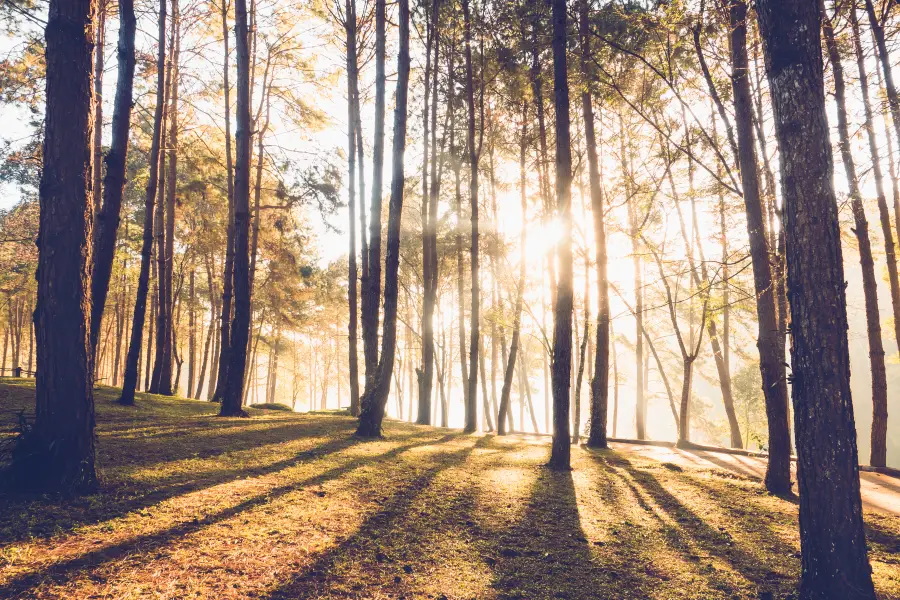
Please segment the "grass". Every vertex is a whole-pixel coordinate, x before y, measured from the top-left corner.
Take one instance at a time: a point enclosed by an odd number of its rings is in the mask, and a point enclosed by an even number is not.
[[[438,599],[649,598],[670,599],[795,598],[799,565],[796,502],[767,495],[757,481],[714,469],[677,468],[624,452],[573,449],[573,472],[556,474],[542,467],[550,452],[545,441],[518,437],[468,436],[452,431],[389,422],[384,440],[366,442],[353,438],[354,419],[337,413],[309,415],[251,409],[252,419],[219,419],[210,403],[141,395],[134,409],[115,405],[115,391],[105,387],[97,393],[98,449],[104,484],[101,494],[78,499],[0,496],[0,598],[425,598]],[[880,599],[900,599],[900,519],[870,512],[867,516],[870,555]],[[33,386],[7,379],[0,383],[0,436],[9,435],[17,409],[31,409]]]

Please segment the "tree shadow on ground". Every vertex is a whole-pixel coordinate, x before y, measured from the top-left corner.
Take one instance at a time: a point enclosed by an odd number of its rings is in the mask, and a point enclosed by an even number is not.
[[[266,490],[225,509],[151,533],[130,538],[118,543],[85,553],[76,557],[58,562],[40,570],[13,577],[0,587],[0,598],[11,597],[21,594],[48,581],[57,584],[65,583],[83,571],[92,569],[114,560],[128,556],[138,562],[150,560],[155,551],[162,549],[171,542],[265,504],[295,491],[317,486],[340,477],[366,464],[388,462],[403,453],[418,447],[439,444],[454,438],[458,434],[450,434],[438,440],[433,439],[401,445],[374,457],[352,458],[340,466],[324,471],[314,476]]]
[[[404,577],[414,571],[415,557],[404,556],[409,549],[398,543],[398,530],[408,531],[436,525],[416,521],[423,515],[411,509],[417,501],[429,488],[441,472],[463,464],[473,451],[484,444],[484,437],[476,443],[452,452],[443,452],[429,460],[417,474],[381,504],[381,508],[368,515],[355,533],[336,546],[324,552],[312,563],[279,584],[265,597],[270,600],[351,596],[356,597],[364,586],[362,579],[376,577],[383,581],[392,581],[397,590],[403,590]],[[363,574],[350,582],[342,574],[354,569]],[[457,436],[448,436],[434,444],[439,445]]]
[[[737,592],[726,579],[719,577],[712,564],[700,564],[705,560],[712,558],[722,561],[747,581],[758,587],[759,593],[772,594],[793,593],[796,589],[799,564],[793,569],[793,563],[786,564],[785,557],[791,557],[795,550],[790,546],[781,542],[772,531],[767,538],[769,547],[766,552],[753,551],[738,541],[723,527],[715,528],[671,492],[648,470],[637,468],[625,457],[619,455],[609,462],[615,467],[613,471],[632,492],[644,510],[658,521],[664,538],[668,546],[682,554],[688,561],[696,563],[713,585],[723,592]],[[661,510],[661,515],[649,504],[648,499]],[[688,481],[689,485],[700,488],[695,481]],[[663,519],[662,514],[669,518]]]

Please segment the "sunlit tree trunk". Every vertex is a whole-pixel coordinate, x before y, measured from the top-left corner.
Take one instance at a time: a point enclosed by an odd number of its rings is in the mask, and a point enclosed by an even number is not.
[[[871,153],[877,200],[884,243],[894,320],[895,341],[900,345],[900,282],[898,278],[896,251],[881,169],[881,161],[874,126],[868,87],[868,80],[856,13],[855,7],[850,12],[851,27],[859,74],[859,80],[865,112],[865,127]],[[887,387],[879,322],[873,265],[873,277],[870,288],[864,280],[864,290],[866,294],[867,324],[869,328],[870,360],[879,360],[877,350],[881,350],[879,370],[873,363],[872,369],[873,383],[873,418],[871,432],[870,465],[882,467],[886,465],[887,423]],[[867,226],[864,213],[859,212],[863,220],[861,225],[854,206],[857,239],[862,234],[867,236]],[[861,262],[865,250],[860,240]],[[870,315],[870,299],[875,315]]]
[[[348,332],[349,348],[348,353],[350,393],[350,411],[352,416],[358,416],[359,412],[358,333],[358,298],[357,293],[358,275],[356,241],[356,126],[354,100],[358,91],[356,24],[355,0],[345,0],[345,22],[347,54],[348,116],[348,199],[349,225],[348,292],[349,309]],[[358,168],[364,169],[361,163]]]
[[[362,284],[361,315],[362,333],[364,345],[366,384],[367,392],[371,384],[368,380],[374,377],[378,362],[378,346],[379,308],[381,297],[381,226],[385,123],[385,98],[386,76],[385,72],[386,14],[386,0],[375,0],[375,29],[376,36],[375,59],[376,63],[374,133],[373,153],[372,157],[373,171],[371,206],[369,213],[368,273],[364,273]]]
[[[758,346],[768,425],[769,456],[765,481],[766,488],[773,493],[786,493],[790,491],[790,453],[791,443],[788,422],[787,382],[785,375],[784,345],[778,334],[774,289],[767,237],[759,186],[757,162],[752,121],[752,99],[750,90],[746,41],[747,3],[743,0],[730,0],[732,84],[741,178],[754,278],[758,324]]]
[[[221,12],[224,53],[223,78],[226,170],[228,221],[226,231],[226,239],[219,335],[217,343],[219,351],[213,355],[217,357],[211,375],[211,391],[210,400],[220,402],[224,391],[230,354],[230,333],[233,299],[234,233],[234,170],[232,150],[230,84],[230,61],[228,17],[230,1],[222,0]]]
[[[863,525],[855,431],[850,385],[850,364],[845,286],[836,197],[833,188],[833,165],[825,107],[820,29],[821,19],[819,0],[759,0],[758,10],[781,158],[787,257],[787,287],[791,313],[792,388],[798,461],[799,514],[802,563],[800,597],[804,599],[830,598],[875,599]]]
[[[139,374],[138,366],[141,352],[148,294],[153,242],[155,205],[157,190],[165,90],[165,62],[166,0],[160,0],[159,7],[156,104],[149,160],[149,173],[145,195],[144,226],[141,250],[141,258],[132,323],[131,334],[124,374],[122,393],[118,402],[125,405],[133,405]],[[145,360],[149,366],[150,358],[149,344]],[[152,339],[152,327],[147,339]]]
[[[522,126],[520,136],[519,171],[519,181],[522,218],[522,225],[520,235],[520,260],[514,312],[513,330],[508,359],[506,363],[498,413],[498,434],[504,436],[507,432],[507,420],[512,430],[512,423],[509,417],[509,406],[512,382],[519,346],[521,323],[521,314],[523,309],[524,289],[527,272],[527,183],[526,164],[528,103],[523,101],[522,112]]]
[[[839,148],[847,180],[855,226],[853,230],[858,242],[863,282],[872,387],[873,413],[872,444],[870,461],[872,465],[883,466],[886,456],[886,439],[887,385],[884,348],[882,338],[877,293],[877,282],[867,220],[861,194],[852,151],[847,117],[845,83],[841,57],[835,37],[832,22],[827,13],[823,10],[823,30],[828,54],[833,72],[839,136]],[[867,78],[864,69],[864,59],[858,54],[860,78],[866,112],[866,128],[873,151],[878,155],[868,100]],[[886,224],[886,240],[890,240],[886,253],[890,257],[893,252],[893,239],[887,206],[882,189],[879,201],[883,228]],[[851,18],[854,35],[854,41],[858,41],[858,28],[854,12]],[[876,429],[876,421],[881,415],[885,417],[882,422],[884,429]],[[897,283],[895,262],[892,284]],[[880,172],[880,168],[877,164],[873,167]]]
[[[356,435],[367,437],[379,437],[393,371],[396,346],[396,335],[401,218],[404,192],[404,155],[406,142],[408,85],[410,66],[409,43],[409,0],[399,0],[399,46],[392,157],[392,174],[385,265],[384,323],[381,354],[375,377],[367,385]]]
[[[569,96],[566,51],[566,0],[552,0],[554,88],[554,101],[556,116],[556,186],[557,212],[561,228],[560,242],[557,249],[559,268],[556,297],[552,373],[554,424],[553,439],[550,466],[555,469],[570,469],[569,401],[571,380],[573,289],[572,227],[571,210],[571,174],[572,164],[569,125]]]
[[[609,383],[609,345],[610,341],[609,322],[609,296],[607,276],[607,255],[605,217],[597,148],[592,97],[590,89],[586,84],[581,95],[585,142],[587,149],[589,184],[593,221],[597,278],[598,306],[594,376],[590,383],[591,398],[587,446],[597,448],[606,448]],[[582,0],[580,20],[581,67],[584,78],[588,78],[590,61],[589,2]],[[584,308],[586,321],[588,307]]]

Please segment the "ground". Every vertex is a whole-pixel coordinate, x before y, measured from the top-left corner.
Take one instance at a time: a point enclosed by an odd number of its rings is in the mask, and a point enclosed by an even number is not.
[[[268,598],[503,598],[641,598],[678,599],[793,598],[800,570],[796,498],[778,498],[765,494],[753,469],[743,472],[715,463],[716,455],[693,458],[626,444],[601,453],[575,447],[571,473],[556,473],[544,468],[550,449],[545,439],[464,435],[459,432],[388,422],[383,441],[363,441],[353,437],[354,421],[345,415],[251,410],[253,419],[220,419],[209,403],[140,395],[134,409],[116,406],[112,389],[104,388],[97,393],[98,446],[104,484],[101,494],[79,499],[0,497],[0,598]],[[900,599],[900,516],[871,503],[865,511],[870,557],[880,599]],[[32,385],[0,381],[0,417],[8,432],[18,410],[33,405]],[[895,479],[884,498],[900,499]]]

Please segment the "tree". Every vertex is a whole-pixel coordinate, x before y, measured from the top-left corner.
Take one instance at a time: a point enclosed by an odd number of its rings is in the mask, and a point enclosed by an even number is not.
[[[93,120],[92,115],[92,58],[96,4],[93,0],[50,1],[45,35],[46,97],[42,171],[39,194],[40,208],[35,325],[37,353],[36,406],[34,428],[20,439],[12,458],[25,485],[53,491],[89,492],[97,486],[95,463],[93,376],[93,355],[90,344],[90,326],[93,206],[91,185]]]
[[[581,0],[579,29],[582,55],[581,60],[582,77],[586,78],[581,96],[585,141],[587,150],[590,194],[596,249],[596,261],[598,293],[598,307],[594,377],[591,383],[591,408],[587,446],[597,448],[607,448],[606,434],[608,405],[610,322],[607,271],[607,255],[604,206],[598,160],[593,108],[592,91],[588,84],[590,52],[589,17],[589,0]]]
[[[140,267],[132,322],[131,335],[124,373],[122,394],[119,399],[119,404],[130,405],[134,403],[139,374],[139,364],[146,311],[152,254],[155,206],[157,190],[165,90],[165,62],[166,0],[160,0],[158,22],[158,38],[156,103],[149,161],[149,175],[145,193],[145,202],[143,236]],[[149,366],[149,349],[145,359]]]
[[[118,73],[112,125],[112,141],[105,159],[107,167],[103,185],[103,203],[96,220],[94,239],[94,265],[91,282],[92,305],[91,314],[91,350],[96,353],[97,343],[111,277],[123,196],[126,180],[125,176],[132,106],[135,63],[135,45],[136,23],[133,0],[120,0],[118,8],[120,20],[118,46]],[[102,130],[99,122],[94,132]]]
[[[571,198],[572,163],[570,141],[569,95],[566,50],[566,0],[552,0],[554,105],[556,113],[556,190],[557,212],[562,228],[558,249],[559,275],[556,294],[552,373],[553,411],[553,439],[550,466],[555,469],[570,469],[569,401],[570,397],[572,349],[573,281]]]
[[[801,598],[875,598],[865,541],[860,498],[856,438],[851,397],[845,285],[836,200],[832,182],[833,166],[825,106],[820,26],[822,17],[819,0],[759,1],[759,25],[765,44],[765,57],[781,157],[787,261],[787,291],[791,312],[792,393],[797,444],[802,574]]]
[[[242,407],[251,317],[249,264],[250,260],[249,238],[250,228],[250,130],[251,126],[250,107],[250,63],[246,0],[235,0],[235,32],[237,56],[237,115],[235,175],[234,182],[234,314],[231,322],[229,360],[219,416],[247,416]]]
[[[469,183],[471,231],[470,250],[471,284],[471,296],[469,358],[469,376],[465,410],[465,432],[475,432],[477,424],[477,373],[479,342],[480,306],[479,258],[478,254],[479,236],[478,195],[478,177],[480,145],[476,146],[475,133],[475,109],[471,38],[471,29],[470,0],[462,0],[463,7],[466,75],[466,97],[468,117],[467,126],[467,144],[470,172]]]
[[[366,390],[361,402],[362,408],[356,434],[362,437],[377,437],[381,435],[381,428],[391,382],[396,348],[398,289],[398,275],[400,260],[400,229],[404,192],[404,157],[406,142],[408,87],[410,65],[409,42],[409,0],[399,0],[399,33],[400,45],[398,59],[396,98],[392,152],[392,174],[385,262],[384,319],[381,355],[374,379],[367,381]]]

